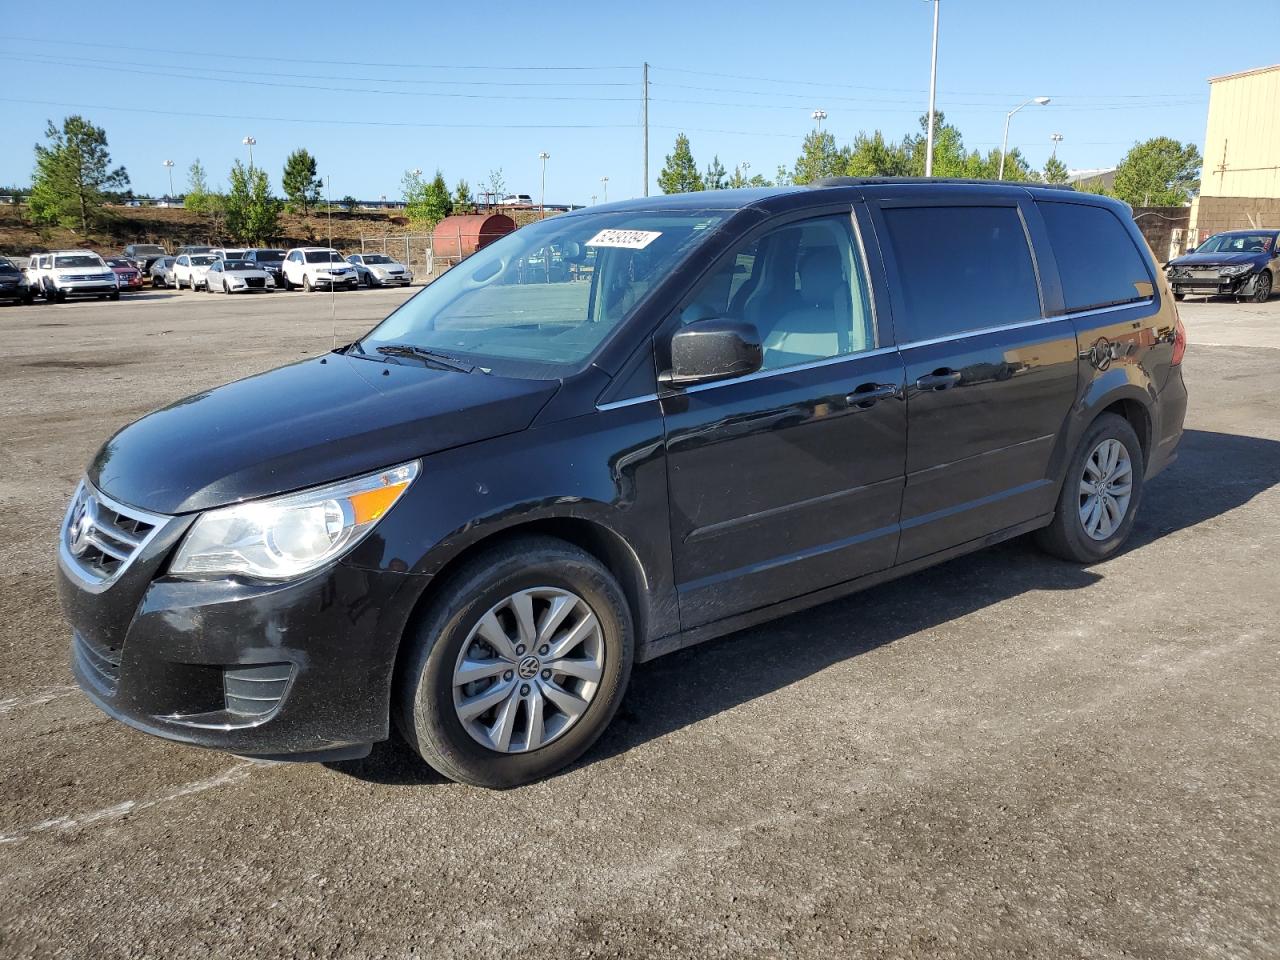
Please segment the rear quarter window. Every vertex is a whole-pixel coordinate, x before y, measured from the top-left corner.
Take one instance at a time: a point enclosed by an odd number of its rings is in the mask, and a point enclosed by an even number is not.
[[[971,331],[1036,320],[1042,316],[1039,288],[1022,218],[1015,206],[927,206],[923,207],[885,207],[883,212],[893,256],[896,262],[901,310],[895,308],[895,325],[899,342],[914,342],[961,335]]]
[[[1126,227],[1112,211],[1103,207],[1081,204],[1041,201],[1039,205],[1057,264],[1067,311],[1074,312],[1148,300],[1154,296],[1154,286],[1146,256],[1138,248]]]

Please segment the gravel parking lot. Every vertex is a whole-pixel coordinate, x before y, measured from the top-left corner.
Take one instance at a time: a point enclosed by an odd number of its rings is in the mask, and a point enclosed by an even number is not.
[[[1192,400],[1180,461],[1149,487],[1130,550],[1105,565],[1080,570],[1015,541],[846,600],[639,666],[614,729],[570,772],[503,794],[444,783],[399,746],[387,743],[366,760],[325,766],[259,765],[150,738],[103,718],[72,686],[53,582],[56,531],[67,499],[95,447],[118,426],[183,395],[329,348],[366,329],[409,291],[237,297],[148,292],[120,302],[0,308],[0,918],[0,955],[88,957],[410,957],[1013,957],[1272,958],[1280,955],[1280,330],[1280,306],[1188,301],[1180,307],[1192,339],[1185,369]]]

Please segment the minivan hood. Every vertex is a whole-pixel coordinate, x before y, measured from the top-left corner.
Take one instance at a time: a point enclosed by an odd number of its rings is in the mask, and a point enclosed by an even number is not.
[[[89,479],[102,491],[127,504],[163,514],[185,513],[322,484],[526,428],[559,387],[558,381],[526,380],[365,360],[332,352],[200,393],[152,413],[119,431],[100,448],[88,470]]]
[[[1168,262],[1169,267],[1191,267],[1224,266],[1246,263],[1257,263],[1268,259],[1270,255],[1263,253],[1225,252],[1197,253],[1180,256]]]

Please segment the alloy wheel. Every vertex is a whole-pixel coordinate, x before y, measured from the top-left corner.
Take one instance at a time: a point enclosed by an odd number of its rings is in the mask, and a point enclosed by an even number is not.
[[[605,645],[600,622],[585,600],[570,591],[554,587],[537,587],[516,592],[491,607],[471,630],[460,651],[452,677],[453,701],[456,715],[469,735],[480,744],[501,754],[533,751],[559,738],[582,718],[599,688],[604,669]]]
[[[1079,518],[1085,533],[1094,540],[1105,541],[1115,534],[1123,522],[1129,509],[1133,488],[1133,465],[1127,449],[1118,439],[1109,438],[1102,441],[1085,460],[1083,473],[1079,482]]]

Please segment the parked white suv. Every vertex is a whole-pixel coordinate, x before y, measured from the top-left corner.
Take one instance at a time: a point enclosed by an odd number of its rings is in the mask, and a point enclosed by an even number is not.
[[[177,257],[172,270],[172,278],[176,287],[180,290],[184,287],[190,287],[193,292],[202,288],[208,290],[208,280],[207,276],[209,268],[217,258],[211,253],[185,253]]]
[[[64,301],[71,296],[95,296],[118,300],[120,295],[117,276],[99,255],[87,250],[70,250],[31,254],[26,272],[30,286],[48,300]]]
[[[335,288],[341,285],[353,290],[358,286],[359,278],[355,267],[345,261],[340,253],[332,248],[313,247],[291,248],[282,264],[285,290],[299,286],[308,291],[323,287]]]

